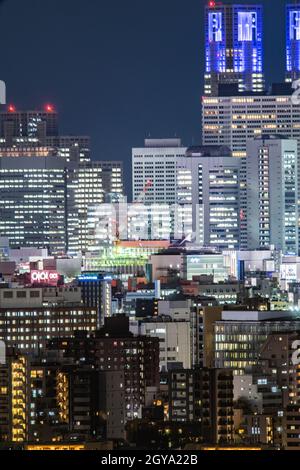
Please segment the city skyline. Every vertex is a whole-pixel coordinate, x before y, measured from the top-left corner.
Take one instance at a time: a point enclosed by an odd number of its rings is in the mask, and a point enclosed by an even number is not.
[[[179,1],[151,2],[147,9],[139,2],[133,1],[127,2],[126,7],[120,2],[91,2],[87,9],[80,0],[60,2],[43,2],[43,7],[35,1],[6,0],[0,7],[0,40],[8,46],[2,53],[2,79],[7,82],[8,102],[12,102],[19,109],[34,109],[50,102],[58,109],[63,132],[91,136],[93,161],[110,159],[130,161],[131,147],[141,145],[145,137],[181,137],[185,145],[201,144],[201,98],[203,90],[204,50],[204,0],[192,0],[186,5]],[[265,21],[265,60],[266,82],[283,81],[285,73],[285,25],[284,14],[285,2],[281,0],[271,7],[270,2],[264,0],[250,2],[254,4],[263,4]],[[26,34],[28,53],[23,55],[20,49],[22,34]],[[126,187],[130,193],[130,170],[126,174]],[[274,29],[279,33],[270,41],[266,41]],[[20,69],[25,71],[20,81],[17,73]],[[19,11],[19,15],[15,18],[14,11]]]
[[[215,450],[273,451],[300,450],[300,7],[300,1],[240,1],[190,0],[188,5],[168,0],[147,2],[107,0],[84,2],[77,0],[0,0],[0,39],[3,43],[0,120],[0,450],[92,450],[102,464],[182,464],[203,464],[199,452]]]

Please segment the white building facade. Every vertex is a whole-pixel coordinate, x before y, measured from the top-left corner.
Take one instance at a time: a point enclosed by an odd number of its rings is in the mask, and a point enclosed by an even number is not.
[[[285,95],[263,95],[261,96],[242,96],[220,97],[203,97],[202,104],[202,113],[203,145],[226,145],[231,149],[233,157],[246,157],[246,144],[248,140],[266,134],[279,134],[297,140],[300,149],[300,105],[292,103],[291,96]]]
[[[147,205],[159,204],[163,205],[167,204],[176,206],[177,223],[173,223],[174,227],[180,228],[183,235],[192,237],[201,246],[212,246],[222,249],[239,247],[240,196],[240,178],[241,162],[237,159],[232,158],[230,150],[225,146],[182,147],[180,139],[172,140],[146,140],[144,148],[134,148],[132,153],[133,200],[141,200]],[[189,233],[191,225],[193,234]],[[176,238],[176,232],[172,236]]]
[[[274,246],[277,250],[281,250],[285,254],[293,255],[298,253],[298,178],[298,164],[297,141],[287,139],[273,135],[252,140],[247,142],[246,176],[246,218],[241,229],[246,231],[245,243],[248,249],[252,250]]]

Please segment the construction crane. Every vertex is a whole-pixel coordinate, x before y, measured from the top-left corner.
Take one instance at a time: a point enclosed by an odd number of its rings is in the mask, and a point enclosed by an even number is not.
[[[146,194],[153,185],[153,181],[152,180],[148,180],[146,183],[144,188],[141,192],[137,198],[133,203],[135,204],[139,204],[145,202],[145,198]]]
[[[150,188],[153,186],[153,182],[152,180],[148,180],[145,185],[143,190],[142,190],[138,196],[133,202],[133,204],[141,204],[145,202],[145,197]],[[119,219],[117,216],[117,220],[113,220],[112,222],[116,224],[116,239],[114,243],[117,247],[119,246],[121,242],[120,237],[120,230],[119,223]]]

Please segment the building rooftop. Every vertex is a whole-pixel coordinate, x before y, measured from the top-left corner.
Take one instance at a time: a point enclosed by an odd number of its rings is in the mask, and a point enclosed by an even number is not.
[[[231,157],[232,153],[229,147],[222,145],[210,145],[202,146],[204,145],[200,145],[196,146],[191,146],[187,149],[186,154],[187,157]]]
[[[244,310],[240,311],[236,311],[222,311],[222,321],[256,321],[254,322],[261,321],[283,321],[300,320],[300,316],[295,315],[295,312],[283,311],[246,311]]]
[[[254,140],[295,140],[280,134],[262,134],[262,135],[254,137]]]
[[[149,139],[145,139],[144,143],[145,147],[153,148],[151,147],[160,148],[165,148],[163,147],[170,148],[174,148],[178,147],[178,148],[182,146],[182,142],[180,138],[173,138],[155,139],[147,138]]]

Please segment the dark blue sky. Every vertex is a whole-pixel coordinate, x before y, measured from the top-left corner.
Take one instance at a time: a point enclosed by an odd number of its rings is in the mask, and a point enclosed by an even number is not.
[[[61,130],[66,133],[92,135],[93,159],[121,159],[130,165],[131,147],[141,145],[145,136],[181,136],[186,144],[200,142],[200,100],[202,92],[203,58],[203,14],[205,0],[6,0],[0,7],[1,79],[7,80],[8,100],[20,108],[37,108],[45,102],[53,102],[60,113]],[[281,81],[284,75],[284,34],[285,27],[284,0],[265,0],[257,3],[263,3],[265,7],[266,76],[268,81]]]

